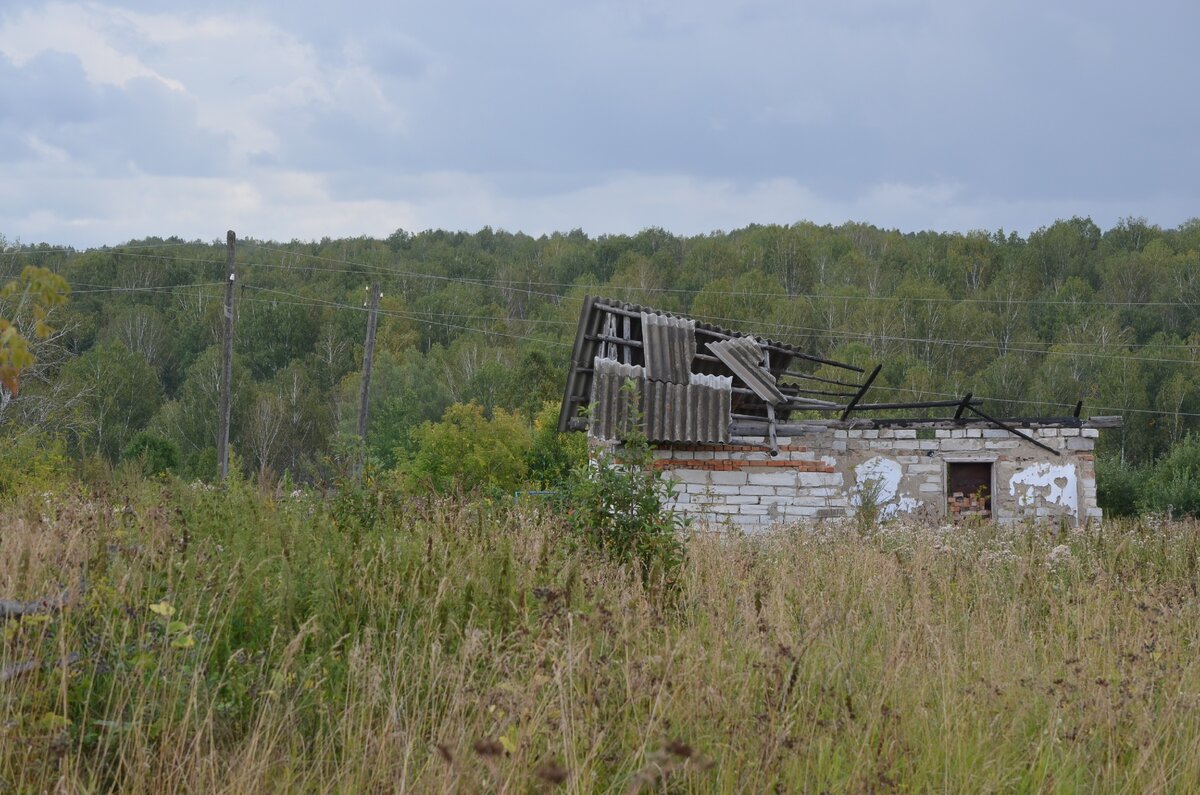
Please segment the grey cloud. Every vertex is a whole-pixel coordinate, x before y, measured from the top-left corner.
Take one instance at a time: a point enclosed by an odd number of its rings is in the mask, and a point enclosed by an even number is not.
[[[23,141],[22,148],[9,152],[8,160],[23,159],[31,155],[30,138],[61,151],[97,175],[127,172],[131,168],[154,175],[217,174],[227,170],[227,142],[224,136],[201,129],[196,120],[196,109],[192,100],[150,78],[134,78],[122,87],[89,83],[76,56],[46,51],[19,67],[6,58],[0,58],[0,107],[6,108],[0,119],[0,131],[8,138]]]
[[[575,193],[590,198],[568,206],[594,214],[619,191],[592,190],[625,175],[729,186],[719,212],[732,212],[740,190],[769,206],[758,186],[777,179],[801,187],[810,198],[775,219],[829,204],[847,211],[877,211],[917,227],[969,221],[990,228],[1025,224],[1035,211],[1116,212],[1174,215],[1150,219],[1170,225],[1196,212],[1200,167],[1192,141],[1200,109],[1191,99],[1200,71],[1190,40],[1200,25],[1200,5],[1150,0],[1137,8],[1112,2],[908,2],[802,3],[762,0],[680,3],[663,0],[468,2],[449,4],[371,2],[266,4],[203,0],[187,13],[241,15],[289,31],[326,73],[349,75],[330,95],[253,111],[279,142],[268,151],[231,155],[227,140],[200,127],[192,101],[148,80],[109,90],[89,86],[71,57],[47,54],[18,68],[0,59],[0,145],[10,162],[39,156],[26,146],[29,132],[103,173],[120,173],[132,161],[141,172],[226,176],[245,166],[260,174],[318,174],[331,202],[423,202],[420,176],[448,172],[487,183],[491,198],[463,212],[473,225],[487,223],[490,206],[510,228],[538,228],[559,196]],[[953,187],[947,203],[917,202],[910,213],[862,202],[881,185]],[[455,226],[452,199],[439,196],[438,223]],[[125,0],[121,6],[161,15],[160,2]],[[663,217],[685,226],[690,205]],[[695,223],[719,225],[716,209]],[[563,223],[588,228],[589,217]]]

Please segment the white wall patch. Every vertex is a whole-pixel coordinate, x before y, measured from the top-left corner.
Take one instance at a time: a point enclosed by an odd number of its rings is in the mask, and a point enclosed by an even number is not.
[[[1065,507],[1072,516],[1078,516],[1078,495],[1076,466],[1072,464],[1055,465],[1047,463],[1038,463],[1015,472],[1009,482],[1009,495],[1018,497],[1018,504],[1023,507],[1033,506],[1039,498],[1050,504],[1056,504]],[[1019,487],[1024,490],[1018,494]]]
[[[898,513],[915,511],[919,504],[917,500],[909,496],[898,497],[899,486],[902,475],[902,465],[897,461],[880,456],[876,456],[854,467],[856,486],[850,496],[851,505],[857,507],[862,504],[862,495],[868,489],[874,489],[876,502],[880,507],[880,515],[884,518],[890,518]]]

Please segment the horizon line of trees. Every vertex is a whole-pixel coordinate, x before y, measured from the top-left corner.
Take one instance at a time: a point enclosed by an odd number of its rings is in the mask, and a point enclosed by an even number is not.
[[[1022,236],[1002,232],[902,233],[865,224],[754,225],[725,233],[681,237],[653,227],[633,235],[588,236],[578,230],[535,237],[485,228],[475,233],[398,230],[388,237],[281,243],[240,240],[231,442],[246,471],[310,481],[326,477],[353,442],[365,323],[364,288],[375,278],[383,287],[366,449],[378,468],[401,470],[421,457],[421,443],[452,406],[475,403],[484,421],[517,421],[533,433],[537,416],[560,395],[583,295],[612,296],[798,345],[820,356],[884,368],[873,390],[883,399],[928,400],[971,392],[986,399],[992,415],[1063,415],[1083,398],[1086,413],[1123,413],[1124,428],[1103,435],[1100,455],[1136,466],[1160,458],[1200,423],[1200,219],[1167,230],[1135,218],[1103,231],[1088,218],[1071,218]],[[188,478],[213,476],[225,245],[156,237],[86,252],[43,245],[12,245],[0,237],[0,285],[28,266],[46,267],[72,285],[70,301],[48,312],[56,333],[30,344],[38,362],[26,371],[19,394],[0,387],[0,438],[58,445],[71,461],[113,464],[155,446],[175,453],[174,469]],[[35,318],[0,298],[0,315],[29,330]]]

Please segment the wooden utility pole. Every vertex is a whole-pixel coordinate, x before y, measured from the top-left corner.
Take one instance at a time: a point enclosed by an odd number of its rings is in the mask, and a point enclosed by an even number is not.
[[[376,334],[378,305],[381,295],[379,282],[373,282],[370,288],[369,311],[363,361],[363,370],[358,421],[358,435],[365,444],[368,416],[369,392]]]
[[[231,412],[231,392],[234,312],[235,255],[236,233],[230,229],[227,233],[227,265],[228,273],[224,305],[224,333],[222,367],[220,379],[218,450],[219,478],[223,483],[228,476],[229,462],[229,431]]]

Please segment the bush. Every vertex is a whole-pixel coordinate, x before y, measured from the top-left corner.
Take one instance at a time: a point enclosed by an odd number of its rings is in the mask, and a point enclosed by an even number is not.
[[[0,440],[0,499],[11,498],[23,494],[57,490],[67,481],[69,470],[63,442],[57,437],[31,432],[23,432]]]
[[[432,491],[444,495],[457,490],[498,496],[519,489],[525,484],[528,472],[527,455],[532,443],[529,429],[517,415],[497,409],[491,419],[486,418],[481,406],[472,403],[450,405],[440,422],[424,424],[414,431],[416,451],[398,465],[398,473],[404,488],[409,491]]]
[[[1143,497],[1143,492],[1147,473],[1145,468],[1135,466],[1125,461],[1100,458],[1097,462],[1097,498],[1098,504],[1108,517],[1133,516],[1139,512],[1139,504]]]
[[[675,487],[652,467],[653,456],[644,436],[634,432],[612,453],[605,452],[576,468],[566,482],[563,497],[571,528],[578,539],[621,564],[636,564],[645,583],[660,581],[672,585],[684,558],[685,546],[678,533],[686,524],[684,517],[666,507]]]
[[[531,447],[528,454],[529,481],[543,488],[556,488],[565,482],[573,472],[587,461],[587,436],[580,433],[559,433],[557,429],[559,408],[556,402],[546,402],[535,421]]]
[[[152,476],[173,471],[178,467],[180,455],[179,446],[173,441],[148,431],[142,431],[135,435],[122,453],[121,461],[135,461],[140,465],[142,473],[147,476]]]
[[[1145,480],[1141,503],[1144,510],[1171,514],[1177,516],[1187,515],[1200,516],[1200,437],[1189,434],[1153,466]]]

